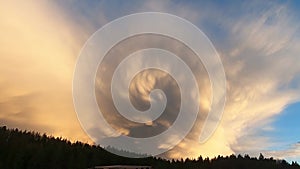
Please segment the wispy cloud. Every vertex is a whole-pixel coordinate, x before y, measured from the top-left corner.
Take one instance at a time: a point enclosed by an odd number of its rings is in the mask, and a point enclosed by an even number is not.
[[[295,79],[299,78],[299,66],[297,66],[300,60],[298,55],[299,51],[298,45],[300,39],[295,35],[299,34],[299,24],[295,22],[293,17],[289,15],[289,11],[286,5],[271,4],[267,9],[248,14],[239,18],[238,21],[228,23],[230,32],[230,48],[227,52],[222,53],[229,86],[226,109],[222,123],[226,131],[227,139],[233,150],[237,153],[257,152],[262,151],[268,147],[273,145],[272,140],[266,136],[262,135],[262,128],[270,128],[270,123],[276,114],[278,114],[289,104],[299,100],[299,95],[300,85],[290,88],[291,82]]]
[[[264,153],[268,156],[271,157],[280,158],[278,159],[283,159],[296,160],[294,161],[299,160],[300,150],[300,144],[299,142],[294,144],[293,144],[288,147],[285,149],[269,151],[265,151]]]

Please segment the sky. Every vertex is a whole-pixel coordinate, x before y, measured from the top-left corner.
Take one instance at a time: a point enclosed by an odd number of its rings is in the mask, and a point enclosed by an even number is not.
[[[187,137],[171,150],[163,154],[164,157],[173,158],[205,156],[212,157],[219,155],[244,154],[255,156],[262,152],[265,156],[300,161],[300,97],[300,13],[298,9],[300,5],[298,1],[271,1],[267,2],[253,1],[228,2],[222,1],[129,1],[82,1],[6,1],[2,0],[0,6],[0,125],[27,130],[31,130],[85,142],[93,143],[93,139],[86,134],[80,124],[73,105],[72,90],[72,82],[76,61],[81,49],[90,36],[97,30],[109,22],[122,16],[140,12],[163,12],[173,14],[186,19],[201,29],[208,37],[214,45],[221,58],[225,71],[227,83],[227,90],[226,103],[222,119],[216,131],[208,141],[202,144],[198,143],[198,136],[204,120],[202,117],[197,118],[197,122]],[[131,95],[134,104],[142,109],[149,107],[146,97],[148,90],[158,86],[162,88],[169,89],[167,93],[171,100],[167,112],[173,112],[178,104],[176,88],[171,78],[160,72],[145,71],[133,81]],[[110,103],[106,103],[108,93],[108,74],[97,73],[96,88],[99,106],[104,110],[111,113],[114,109]],[[208,88],[209,82],[204,68],[200,66],[193,68],[199,72],[197,81],[201,87],[202,98],[200,110],[203,114],[207,114],[209,109],[207,102],[212,96]],[[113,126],[126,135],[138,136],[145,128],[124,120],[120,123],[120,119],[104,114]],[[154,133],[162,130],[172,124],[174,114],[170,113],[168,118],[158,121]],[[131,49],[125,49],[121,46],[115,50],[124,53],[128,52],[134,48],[130,40],[124,44]],[[109,73],[115,63],[105,62]],[[154,36],[148,43],[159,42]],[[187,59],[187,63],[193,63],[193,59]],[[171,48],[176,50],[176,44],[172,44]],[[142,78],[147,77],[153,81],[149,81]],[[169,83],[157,83],[164,80]],[[142,36],[140,41],[145,42]]]

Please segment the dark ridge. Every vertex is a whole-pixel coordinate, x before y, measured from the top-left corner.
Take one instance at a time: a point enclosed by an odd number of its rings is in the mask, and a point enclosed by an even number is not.
[[[85,169],[101,165],[105,166],[110,165],[128,165],[151,166],[155,169],[300,169],[300,167],[296,162],[288,163],[284,160],[276,160],[272,158],[266,158],[261,154],[258,158],[247,155],[243,156],[239,155],[238,156],[232,155],[224,157],[223,156],[219,156],[212,159],[199,157],[194,159],[168,160],[156,157],[138,158],[127,158],[115,155],[98,146],[79,142],[72,143],[64,138],[56,138],[52,136],[42,135],[35,132],[23,131],[16,129],[8,129],[5,127],[0,127],[0,169]]]

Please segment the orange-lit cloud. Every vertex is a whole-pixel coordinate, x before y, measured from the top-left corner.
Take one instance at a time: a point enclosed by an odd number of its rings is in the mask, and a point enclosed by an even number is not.
[[[72,88],[72,75],[76,57],[82,44],[75,35],[76,31],[76,26],[70,22],[65,14],[56,5],[49,2],[17,1],[1,1],[0,6],[0,25],[1,29],[0,34],[1,38],[0,41],[0,70],[1,74],[0,87],[0,117],[1,125],[7,125],[10,127],[18,127],[24,129],[33,130],[57,136],[67,137],[74,140],[79,138],[84,141],[88,141],[79,124],[73,107],[71,90]]]

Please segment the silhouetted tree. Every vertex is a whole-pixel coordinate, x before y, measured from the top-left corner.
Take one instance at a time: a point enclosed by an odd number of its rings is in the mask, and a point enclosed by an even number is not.
[[[203,159],[202,155],[195,159],[168,160],[161,158],[154,157],[140,158],[127,158],[115,155],[110,153],[98,145],[90,145],[85,143],[79,142],[72,143],[66,139],[49,136],[45,134],[41,135],[39,133],[26,131],[21,131],[17,129],[7,129],[5,126],[0,128],[0,169],[83,169],[99,165],[114,165],[118,164],[131,165],[150,165],[157,169],[300,169],[300,165],[296,162],[288,163],[284,160],[275,160],[272,158],[265,158],[261,153],[258,159],[255,157],[251,157],[248,155],[242,156],[242,155],[218,156],[212,159],[207,158]],[[125,153],[130,153],[124,151],[115,149],[115,151],[119,151]]]

